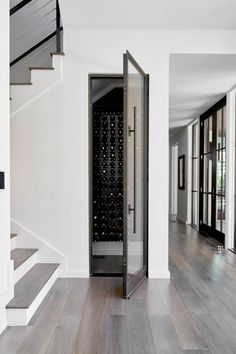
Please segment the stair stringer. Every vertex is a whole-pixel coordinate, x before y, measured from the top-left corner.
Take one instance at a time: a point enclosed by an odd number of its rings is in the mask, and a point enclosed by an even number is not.
[[[62,65],[63,55],[52,55],[52,70],[42,69],[31,70],[31,85],[18,84],[16,85],[10,85],[10,90],[11,106],[10,104],[11,116],[12,116],[26,106],[46,92],[62,80]]]
[[[16,248],[38,248],[37,257],[37,263],[58,263],[61,265],[58,269],[58,277],[65,277],[70,275],[67,275],[67,260],[65,256],[58,250],[56,248],[40,237],[15,220],[11,218],[11,230],[19,235],[16,240]]]

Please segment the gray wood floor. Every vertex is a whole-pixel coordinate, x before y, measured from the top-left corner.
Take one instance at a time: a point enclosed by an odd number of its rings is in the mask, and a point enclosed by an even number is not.
[[[45,300],[27,327],[8,328],[0,339],[0,354],[134,354],[171,353],[175,354],[186,353],[214,353],[218,354],[236,353],[236,255],[226,251],[219,253],[213,248],[214,242],[210,243],[191,228],[174,222],[170,222],[170,267],[172,275],[171,281],[165,280],[146,280],[128,301],[122,299],[121,278],[63,279],[58,279]]]

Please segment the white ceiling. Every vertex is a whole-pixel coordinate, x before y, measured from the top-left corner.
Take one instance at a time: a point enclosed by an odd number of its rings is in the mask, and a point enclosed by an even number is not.
[[[170,129],[170,136],[177,135],[178,131],[195,119],[219,100],[231,89],[236,86],[236,55],[206,55],[198,54],[194,55],[190,54],[181,54],[177,55],[171,55],[170,60],[170,105],[169,109]]]
[[[66,28],[77,29],[159,29],[236,29],[236,0],[139,0],[103,0],[95,1],[89,0],[85,1],[71,0],[60,0],[63,12],[62,14],[65,21]]]

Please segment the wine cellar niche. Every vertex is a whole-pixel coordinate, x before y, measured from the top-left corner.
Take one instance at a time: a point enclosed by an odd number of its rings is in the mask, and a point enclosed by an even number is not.
[[[96,275],[121,275],[123,270],[123,78],[119,76],[112,77],[90,76],[90,93],[91,99],[90,103],[91,121],[90,123],[92,136],[91,153],[92,173],[91,194],[92,198],[91,219],[91,235],[92,240],[91,245],[92,250],[90,269],[91,274]]]

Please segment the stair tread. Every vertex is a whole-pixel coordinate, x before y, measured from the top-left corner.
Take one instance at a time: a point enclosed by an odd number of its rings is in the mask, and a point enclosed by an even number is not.
[[[14,260],[14,270],[15,270],[21,265],[34,254],[38,251],[38,249],[22,248],[17,248],[11,251],[11,259]]]
[[[54,68],[52,67],[29,67],[30,70],[54,70]]]
[[[17,238],[17,234],[15,233],[11,233],[10,236],[11,239],[15,238],[16,236]]]
[[[8,304],[5,308],[11,309],[18,308],[25,309],[29,308],[37,296],[50,278],[56,270],[60,264],[54,263],[38,263],[32,267],[30,271],[26,273],[24,277],[19,280],[15,285],[15,296]]]
[[[49,54],[54,55],[59,55],[63,56],[66,54],[63,52],[52,52]]]

